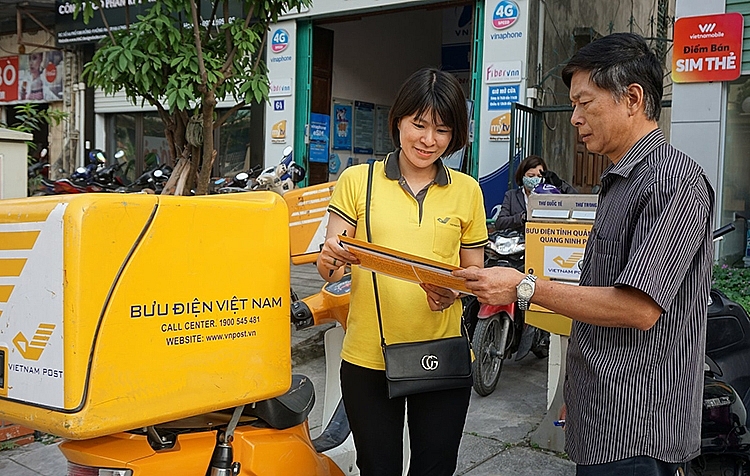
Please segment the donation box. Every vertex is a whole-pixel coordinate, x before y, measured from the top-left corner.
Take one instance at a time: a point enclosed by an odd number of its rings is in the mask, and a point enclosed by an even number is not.
[[[526,272],[537,275],[538,279],[557,281],[573,285],[578,285],[587,239],[595,218],[598,196],[585,194],[531,194],[528,203],[528,219],[525,230],[526,250],[525,256]],[[532,303],[525,315],[525,320],[529,324],[558,335],[570,335],[571,320]]]
[[[0,201],[0,418],[71,439],[85,439],[192,416],[280,395],[291,385],[289,240],[287,207],[282,197],[270,191],[239,194],[185,197],[132,194],[87,194]]]

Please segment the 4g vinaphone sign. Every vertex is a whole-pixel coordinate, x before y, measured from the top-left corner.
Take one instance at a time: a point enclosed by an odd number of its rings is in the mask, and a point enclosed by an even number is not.
[[[672,70],[672,80],[677,83],[723,81],[731,81],[740,77],[743,33],[743,16],[739,13],[720,14],[678,18],[674,26],[674,44]]]

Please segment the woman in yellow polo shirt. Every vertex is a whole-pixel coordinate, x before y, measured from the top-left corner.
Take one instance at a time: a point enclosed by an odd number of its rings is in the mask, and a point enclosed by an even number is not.
[[[433,69],[423,69],[413,74],[401,87],[389,116],[391,135],[398,149],[374,165],[371,200],[369,206],[372,243],[453,265],[483,267],[483,248],[487,238],[482,193],[474,178],[447,168],[440,159],[464,147],[468,133],[468,121],[464,95],[458,81],[448,73]],[[411,456],[410,475],[451,476],[455,470],[459,445],[469,403],[470,387],[423,393],[392,399],[388,397],[371,273],[356,266],[352,270],[351,302],[342,353],[341,377],[342,395],[357,450],[357,464],[363,476],[400,476],[402,472],[402,453],[405,404],[407,409]],[[387,343],[414,342],[460,335],[462,307],[457,292],[436,286],[414,284],[378,274],[378,290],[384,336]],[[330,282],[340,279],[347,263],[357,264],[356,258],[338,244],[336,237],[340,233],[367,241],[365,218],[368,164],[347,167],[339,179],[330,202],[327,237],[316,266],[322,277]]]

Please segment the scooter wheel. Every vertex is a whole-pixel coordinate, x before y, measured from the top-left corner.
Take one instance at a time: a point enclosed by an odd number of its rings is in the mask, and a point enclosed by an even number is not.
[[[477,394],[484,396],[491,394],[496,387],[505,357],[511,323],[510,317],[505,313],[499,313],[478,321],[474,333],[472,344],[475,355],[475,359],[472,364],[473,376],[473,387]]]

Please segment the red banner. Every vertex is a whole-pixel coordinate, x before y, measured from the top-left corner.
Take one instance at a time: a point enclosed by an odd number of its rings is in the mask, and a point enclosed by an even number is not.
[[[12,102],[18,100],[18,67],[19,65],[18,56],[12,56],[0,58],[0,102]]]
[[[723,81],[731,81],[740,77],[743,33],[743,16],[739,13],[720,14],[678,18],[674,26],[674,43],[672,73],[672,80],[677,83]]]

